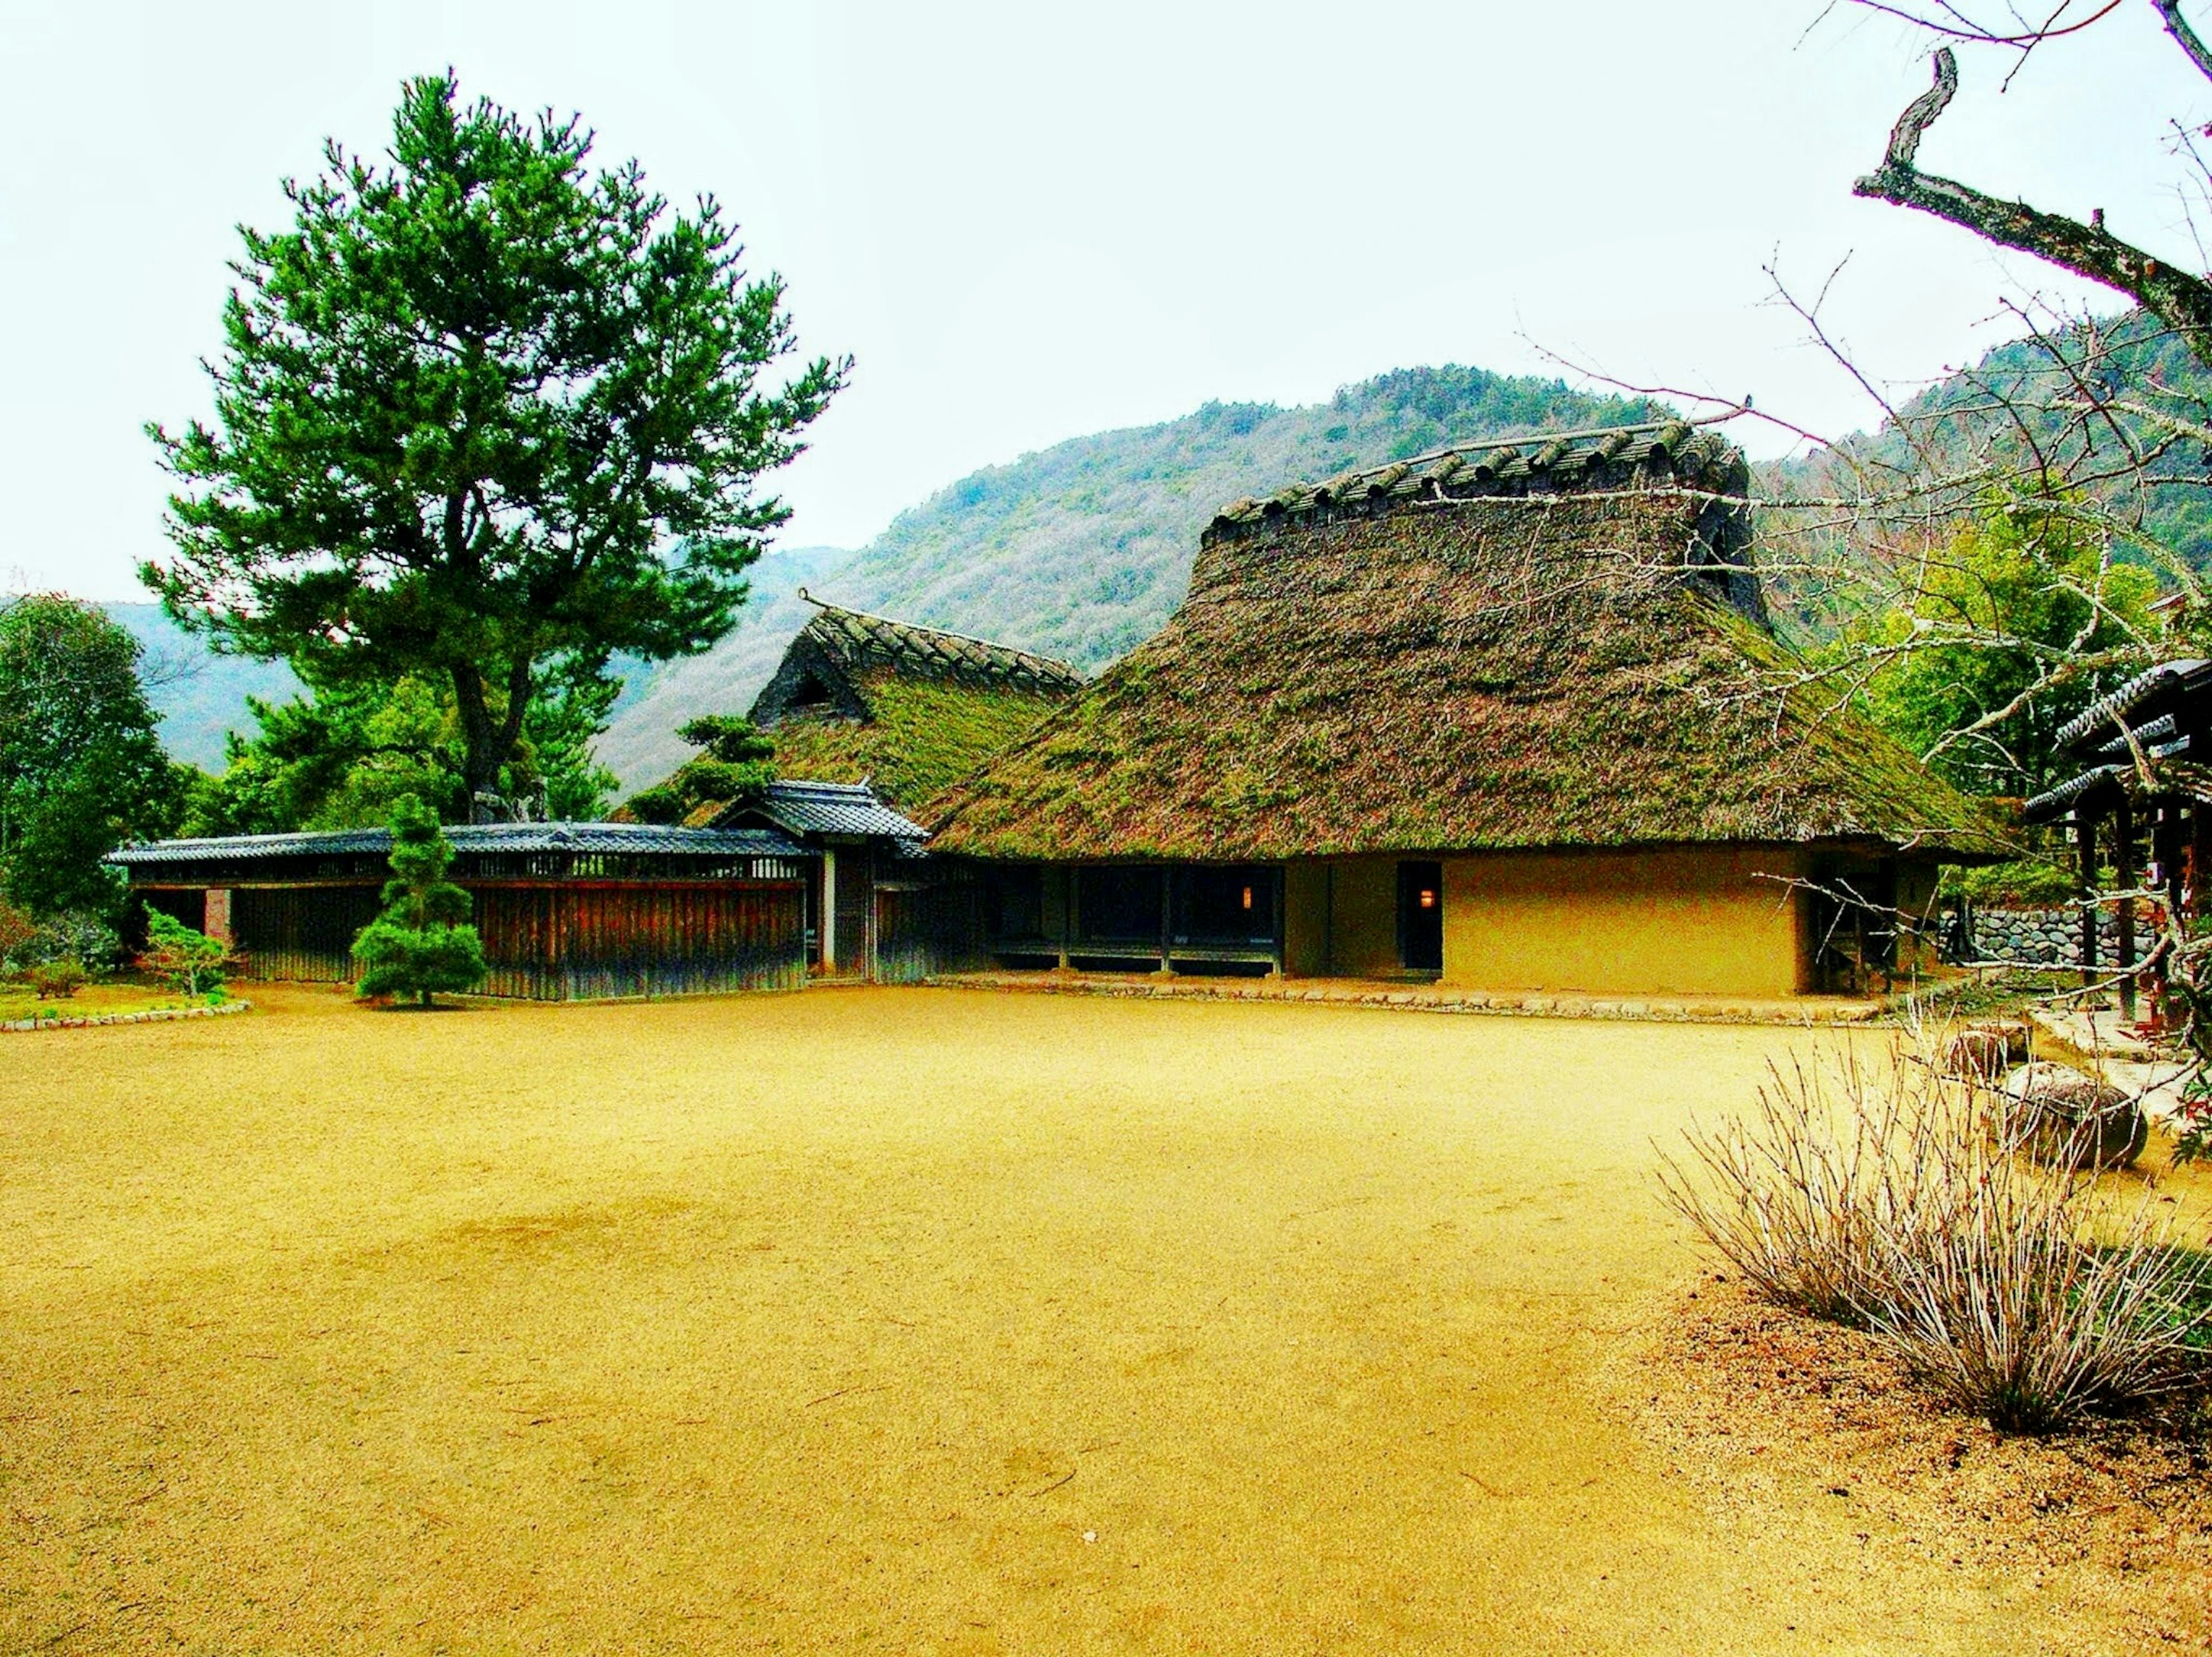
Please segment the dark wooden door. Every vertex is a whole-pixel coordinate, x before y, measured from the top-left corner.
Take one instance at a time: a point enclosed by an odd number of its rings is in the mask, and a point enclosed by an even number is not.
[[[1398,867],[1398,926],[1401,966],[1408,971],[1442,972],[1443,962],[1443,896],[1440,862],[1401,862]]]
[[[838,847],[836,858],[834,966],[840,976],[866,976],[871,968],[871,934],[872,928],[872,881],[870,851],[866,846]]]

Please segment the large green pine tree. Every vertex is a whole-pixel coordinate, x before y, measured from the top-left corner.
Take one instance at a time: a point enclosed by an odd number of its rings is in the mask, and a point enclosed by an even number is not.
[[[179,486],[169,504],[174,555],[141,571],[173,618],[231,650],[289,661],[312,685],[389,685],[410,675],[449,687],[458,728],[463,801],[494,797],[549,686],[604,680],[617,653],[653,661],[703,649],[730,631],[746,592],[744,572],[789,510],[759,482],[802,452],[799,436],[844,381],[848,362],[786,363],[797,349],[779,277],[747,278],[736,233],[711,198],[683,214],[648,191],[635,161],[594,172],[591,135],[576,119],[525,121],[484,99],[463,107],[450,76],[405,84],[386,166],[329,144],[323,175],[286,186],[295,222],[281,234],[246,230],[213,377],[216,419],[173,433],[149,427]]]

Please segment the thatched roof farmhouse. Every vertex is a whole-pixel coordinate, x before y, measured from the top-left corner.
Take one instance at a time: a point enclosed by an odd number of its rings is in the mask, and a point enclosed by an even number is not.
[[[1751,553],[1745,461],[1724,441],[1678,423],[1463,447],[1232,504],[1205,532],[1187,603],[1163,631],[932,805],[933,849],[1006,867],[1008,954],[1115,964],[1247,957],[1291,972],[1401,972],[1499,986],[1788,994],[1834,980],[1836,939],[1866,929],[1838,885],[1908,907],[1931,892],[1936,863],[2002,855],[2004,838],[1985,814],[1817,685],[1778,688],[1788,660],[1769,631]],[[1215,886],[1234,899],[1209,936],[1194,917]],[[1870,946],[1883,968],[1894,966],[1886,933]]]

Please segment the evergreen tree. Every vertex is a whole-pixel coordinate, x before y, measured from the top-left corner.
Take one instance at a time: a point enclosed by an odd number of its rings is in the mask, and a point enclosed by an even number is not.
[[[738,716],[704,716],[690,721],[677,730],[679,739],[707,751],[682,766],[667,781],[640,792],[625,803],[629,814],[638,821],[665,824],[683,822],[701,806],[711,802],[726,804],[759,797],[775,779],[773,741],[748,719]]]
[[[97,607],[59,594],[36,594],[0,603],[0,894],[41,917],[65,911],[109,914],[117,907],[120,886],[100,860],[125,839],[170,832],[179,803],[180,783],[162,751],[138,673],[139,645]]]
[[[435,992],[464,992],[482,982],[487,970],[477,931],[467,922],[471,903],[467,892],[443,878],[453,853],[433,812],[410,795],[398,801],[392,815],[391,879],[383,889],[384,912],[363,928],[352,946],[352,955],[362,970],[356,991],[361,997],[416,996],[423,1008],[431,1007]]]
[[[761,482],[802,451],[801,435],[844,381],[848,364],[823,358],[800,364],[780,277],[747,278],[735,228],[711,198],[672,214],[634,161],[595,171],[591,134],[577,119],[526,121],[485,99],[464,106],[448,76],[405,83],[386,166],[331,143],[322,175],[286,186],[295,223],[274,234],[246,229],[213,375],[216,419],[154,434],[177,485],[168,520],[175,555],[142,571],[174,619],[244,655],[288,660],[311,685],[391,685],[410,674],[451,691],[463,801],[497,796],[536,707],[555,685],[604,680],[615,655],[655,661],[702,650],[731,631],[746,593],[744,572],[789,511]]]

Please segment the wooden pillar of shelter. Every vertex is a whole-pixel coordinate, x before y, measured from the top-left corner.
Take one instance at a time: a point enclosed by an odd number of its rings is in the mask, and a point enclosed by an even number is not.
[[[2119,1005],[2122,1023],[2133,1023],[2136,1016],[2136,986],[2133,971],[2136,965],[2134,889],[2137,881],[2133,814],[2130,804],[2124,796],[2116,807],[2114,816],[2114,861],[2116,880],[2120,891],[2117,911],[2116,971],[2118,974]]]
[[[2100,909],[2097,899],[2098,865],[2095,817],[2078,807],[2075,813],[2079,862],[2078,897],[2081,912],[2080,960],[2081,982],[2085,989],[2094,985],[2098,977]]]
[[[836,967],[836,850],[825,845],[821,855],[821,889],[822,894],[818,943],[822,972],[833,975]]]
[[[2212,858],[2212,819],[2208,819],[2204,800],[2192,798],[2189,804],[2189,850],[2184,900],[2184,919],[2192,923],[2205,913],[2206,883],[2208,873],[2208,858]]]
[[[2168,798],[2158,802],[2152,832],[2152,850],[2165,910],[2166,927],[2160,945],[2178,930],[2181,914],[2182,827],[2179,799]],[[2158,947],[2153,979],[2157,1018],[2162,1028],[2169,1018],[2169,964],[2166,949]]]
[[[1170,866],[1162,868],[1158,944],[1158,972],[1164,977],[1172,973],[1171,950],[1173,888],[1176,871]]]
[[[1273,962],[1271,977],[1279,979],[1286,974],[1288,865],[1279,865],[1276,868],[1273,881]]]
[[[1072,970],[1072,942],[1076,932],[1079,884],[1076,871],[1071,867],[1062,865],[1054,871],[1060,883],[1061,901],[1059,909],[1057,966],[1062,972]]]

